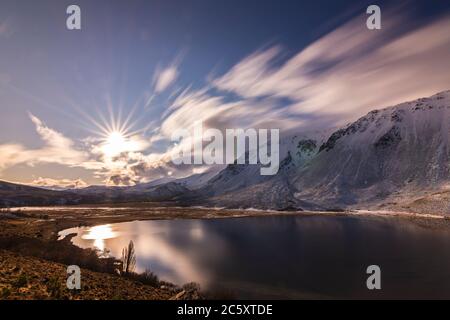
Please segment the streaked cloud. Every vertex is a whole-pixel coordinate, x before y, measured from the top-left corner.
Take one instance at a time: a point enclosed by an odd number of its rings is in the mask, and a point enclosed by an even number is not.
[[[275,47],[252,54],[234,66],[229,72],[214,80],[213,84],[217,89],[238,94],[243,99],[285,98],[292,101],[288,109],[290,116],[310,114],[321,117],[320,121],[332,116],[337,122],[348,121],[373,109],[433,94],[448,88],[450,81],[450,73],[441,71],[450,69],[450,60],[448,56],[450,49],[450,17],[444,17],[434,23],[416,28],[405,29],[405,21],[400,14],[386,13],[383,18],[383,29],[374,31],[368,30],[365,26],[363,15],[354,19],[313,43],[283,63],[279,63],[284,53],[281,47]]]
[[[256,52],[243,59],[223,75],[211,80],[214,90],[209,86],[195,90],[189,88],[179,94],[165,112],[159,130],[152,136],[170,143],[170,134],[180,128],[191,130],[196,121],[202,121],[205,130],[209,128],[279,128],[283,131],[302,131],[339,125],[352,120],[374,109],[429,95],[447,89],[450,82],[450,73],[441,71],[450,69],[448,54],[450,47],[450,19],[445,17],[431,24],[400,32],[406,21],[402,15],[389,13],[384,16],[383,30],[377,31],[367,30],[364,16],[357,17],[316,41],[284,62],[285,52],[281,46],[275,46],[265,50]],[[170,155],[185,147],[181,145],[170,145],[165,153],[149,158],[144,156],[131,169],[136,176],[161,177],[170,171],[176,175],[192,174],[192,166],[173,167],[170,162]],[[237,98],[229,99],[227,93],[237,94]]]
[[[164,91],[175,82],[179,74],[178,70],[178,66],[177,64],[173,64],[163,69],[158,69],[155,74],[154,79],[154,92],[156,93],[160,93]]]
[[[447,89],[450,82],[450,73],[441,71],[450,69],[450,60],[447,55],[450,50],[450,18],[444,17],[430,24],[405,30],[405,17],[395,11],[384,15],[383,30],[369,31],[365,25],[365,16],[359,16],[319,39],[284,62],[285,52],[281,46],[275,46],[249,55],[221,76],[210,81],[215,90],[210,87],[194,90],[188,89],[180,93],[166,111],[157,134],[159,138],[168,140],[173,131],[180,128],[191,130],[196,121],[202,121],[206,128],[279,128],[285,131],[304,131],[314,128],[339,125],[352,120],[374,109],[429,95]],[[184,147],[171,145],[157,161],[143,158],[141,163],[134,168],[139,168],[139,175],[145,175],[146,170],[152,173],[158,172],[162,174],[169,171],[179,173],[177,169],[191,170],[187,168],[170,168],[169,155]],[[237,98],[227,99],[227,93],[237,94]]]

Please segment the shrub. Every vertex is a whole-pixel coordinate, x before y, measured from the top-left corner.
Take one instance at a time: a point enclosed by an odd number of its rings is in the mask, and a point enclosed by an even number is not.
[[[14,287],[18,288],[25,287],[28,283],[28,278],[24,273],[20,274],[16,281],[13,283]]]
[[[10,289],[5,287],[6,288],[3,288],[0,294],[1,298],[4,299],[8,298],[11,294],[11,290]]]
[[[125,274],[123,275],[127,278],[141,283],[147,285],[154,287],[159,287],[160,283],[160,282],[158,278],[154,273],[149,270],[147,270],[144,272],[139,274],[137,273],[131,273]]]
[[[130,241],[127,247],[123,248],[122,253],[122,264],[123,270],[122,270],[124,274],[128,274],[133,273],[136,263],[136,257],[135,252],[134,245],[133,241]]]
[[[199,284],[194,282],[189,282],[191,283],[184,284],[182,288],[184,290],[187,292],[196,292],[200,291],[200,286]]]
[[[47,284],[47,292],[48,292],[50,297],[54,299],[61,299],[63,295],[62,296],[63,289],[60,283],[60,281],[57,277],[54,277],[50,278]]]

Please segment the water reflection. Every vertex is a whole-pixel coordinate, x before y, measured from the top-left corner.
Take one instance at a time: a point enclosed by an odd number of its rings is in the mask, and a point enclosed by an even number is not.
[[[117,237],[119,233],[113,231],[111,225],[107,224],[109,225],[104,225],[96,226],[89,228],[86,233],[82,235],[82,239],[89,240],[93,240],[93,247],[97,248],[98,250],[103,251],[105,250],[105,240],[107,239],[111,239]]]
[[[71,233],[78,233],[72,240],[74,244],[84,248],[91,247],[110,250],[111,256],[120,257],[122,249],[132,240],[136,251],[136,271],[141,272],[148,268],[162,279],[178,284],[194,281],[200,283],[203,288],[216,287],[236,292],[242,298],[336,298],[369,298],[374,295],[365,288],[366,267],[371,264],[380,265],[383,273],[383,298],[415,298],[450,297],[450,281],[442,281],[450,277],[450,233],[445,229],[426,229],[407,221],[385,218],[335,217],[271,217],[198,220],[138,221],[92,227],[74,228],[60,232],[61,237]]]
[[[137,260],[136,267],[136,272],[142,272],[148,269],[155,273],[162,279],[173,283],[182,284],[193,281],[208,286],[209,273],[191,257],[196,254],[184,246],[187,242],[183,238],[187,235],[192,241],[197,242],[203,240],[204,232],[201,221],[190,220],[189,225],[184,228],[181,233],[173,231],[168,221],[137,221],[88,227],[72,228],[59,232],[60,240],[72,232],[77,234],[71,241],[76,245],[83,248],[95,248],[101,251],[107,250],[111,256],[120,257],[123,248],[127,246],[130,240],[134,242]],[[216,249],[222,250],[219,242],[214,240],[214,236],[207,240],[210,245],[214,245]],[[214,256],[210,249],[204,248],[204,254]]]

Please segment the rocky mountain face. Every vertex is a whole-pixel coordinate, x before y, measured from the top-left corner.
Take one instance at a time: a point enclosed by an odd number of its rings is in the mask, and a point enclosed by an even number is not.
[[[280,142],[280,161],[279,170],[277,174],[273,176],[264,176],[260,174],[260,165],[247,165],[231,164],[208,181],[204,187],[197,190],[195,199],[188,200],[211,206],[224,207],[274,209],[286,210],[298,208],[309,209],[320,209],[313,203],[295,198],[295,189],[291,184],[290,177],[292,170],[303,166],[313,159],[319,148],[326,140],[330,133],[330,129],[324,131],[312,132],[305,134],[296,135],[285,138]]]
[[[327,206],[349,206],[364,203],[377,203],[397,195],[419,193],[428,190],[441,188],[449,182],[450,174],[450,151],[449,147],[450,123],[450,92],[446,91],[427,98],[420,99],[380,110],[374,110],[356,121],[333,133],[327,141],[320,148],[313,161],[302,167],[298,167],[293,175],[292,184],[296,191],[296,197],[302,199],[314,199],[315,203]]]

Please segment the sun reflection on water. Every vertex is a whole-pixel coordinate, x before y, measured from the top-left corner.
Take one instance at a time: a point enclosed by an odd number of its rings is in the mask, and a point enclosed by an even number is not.
[[[95,226],[88,229],[87,233],[82,236],[83,239],[90,240],[94,240],[93,245],[93,246],[102,251],[105,249],[105,240],[108,239],[114,238],[118,236],[117,232],[113,231],[111,225],[107,224],[109,225],[105,225]]]

